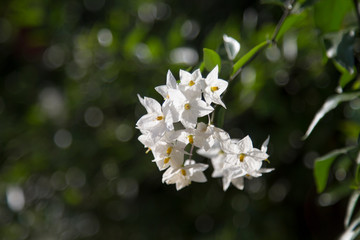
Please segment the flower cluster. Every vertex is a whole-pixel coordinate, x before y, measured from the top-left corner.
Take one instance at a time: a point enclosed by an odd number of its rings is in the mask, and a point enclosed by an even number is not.
[[[192,182],[207,182],[203,171],[208,168],[208,164],[197,163],[192,159],[194,147],[198,148],[197,153],[203,156],[210,158],[214,168],[213,177],[223,177],[223,190],[228,188],[231,183],[239,189],[243,189],[244,183],[244,178],[258,177],[272,169],[261,168],[263,161],[268,159],[267,148],[268,138],[260,149],[254,148],[251,140],[248,136],[240,140],[231,139],[227,132],[209,123],[198,122],[198,118],[210,115],[214,110],[212,103],[227,108],[221,99],[221,94],[227,89],[228,82],[218,78],[218,67],[216,66],[204,79],[199,69],[191,73],[181,70],[179,83],[168,70],[166,84],[154,88],[164,99],[162,105],[154,99],[146,97],[142,98],[138,95],[140,102],[148,112],[137,121],[136,126],[142,133],[138,139],[154,156],[153,162],[155,162],[160,171],[165,170],[161,181],[167,184],[176,184],[176,189],[180,190]]]

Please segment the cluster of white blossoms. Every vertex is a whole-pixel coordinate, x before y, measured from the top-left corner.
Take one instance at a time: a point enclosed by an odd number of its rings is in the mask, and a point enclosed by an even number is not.
[[[212,104],[220,105],[226,108],[221,99],[221,95],[227,88],[228,82],[218,78],[218,67],[216,66],[204,79],[199,69],[191,73],[181,70],[179,74],[180,78],[179,83],[168,70],[166,85],[155,87],[156,91],[161,94],[164,99],[162,105],[152,98],[138,96],[141,103],[148,112],[137,121],[136,126],[142,133],[138,139],[154,156],[153,162],[155,162],[160,171],[166,170],[163,174],[162,181],[167,184],[176,184],[176,189],[180,190],[192,182],[207,182],[203,171],[208,168],[208,164],[197,163],[192,159],[195,146],[198,154],[210,158],[214,168],[213,177],[222,177],[224,191],[228,189],[230,182],[239,189],[244,189],[244,178],[260,177],[263,173],[272,171],[273,169],[262,168],[262,163],[268,159],[267,148],[268,138],[260,149],[254,148],[251,139],[247,136],[241,140],[231,139],[228,133],[223,130],[212,125],[210,121],[210,115],[214,110]],[[199,117],[209,116],[209,123],[198,122]]]

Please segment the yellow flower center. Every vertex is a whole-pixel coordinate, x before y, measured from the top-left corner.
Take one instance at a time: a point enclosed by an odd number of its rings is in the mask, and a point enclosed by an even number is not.
[[[239,155],[239,158],[240,162],[243,162],[246,155],[242,153]]]
[[[151,150],[151,148],[148,148],[146,152],[147,155]]]
[[[210,88],[212,92],[214,92],[220,89],[216,86],[214,86]]]
[[[196,83],[192,80],[191,80],[188,85],[191,86],[192,86]]]
[[[181,174],[184,176],[186,176],[186,171],[183,169],[181,169]]]
[[[162,116],[157,116],[156,120],[157,119],[159,121],[163,120],[164,117]]]
[[[191,144],[195,143],[194,142],[194,140],[193,135],[189,135],[188,137],[190,145]]]
[[[167,148],[167,152],[166,150],[167,155],[170,155],[172,151],[172,147]]]
[[[186,103],[184,106],[185,110],[189,110],[191,108],[190,104]]]
[[[164,164],[166,164],[170,161],[170,157],[166,157],[164,160]]]

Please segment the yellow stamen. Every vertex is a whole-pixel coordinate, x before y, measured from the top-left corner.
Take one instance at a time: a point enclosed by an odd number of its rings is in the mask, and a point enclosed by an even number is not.
[[[169,99],[170,98],[168,94],[167,94],[166,98]]]
[[[216,86],[214,86],[210,88],[212,92],[214,92],[220,89]]]
[[[172,151],[172,147],[167,148],[167,152],[166,150],[167,155],[170,155]]]
[[[188,103],[184,105],[185,110],[189,110],[191,108],[190,103],[189,105]]]
[[[263,160],[269,163],[271,162],[267,159]]]
[[[163,116],[159,116],[156,118],[158,121],[163,120]]]
[[[194,140],[193,135],[189,135],[188,137],[190,145],[191,144],[195,143],[194,142]]]
[[[196,83],[192,80],[191,80],[188,85],[191,86],[192,86]]]
[[[148,154],[151,150],[152,149],[148,148],[145,153]]]
[[[240,162],[243,162],[246,155],[242,153],[239,155],[239,158]]]
[[[164,160],[164,164],[166,164],[170,161],[170,157],[166,157]]]
[[[218,154],[224,154],[224,151],[222,150],[220,150]]]
[[[181,169],[181,174],[184,176],[186,176],[186,171],[183,169]]]
[[[250,175],[248,174],[245,175],[246,177],[250,177]]]

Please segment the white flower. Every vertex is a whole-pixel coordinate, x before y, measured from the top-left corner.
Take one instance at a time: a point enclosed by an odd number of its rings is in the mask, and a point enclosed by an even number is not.
[[[202,172],[207,169],[209,165],[203,164],[196,164],[194,160],[186,160],[184,166],[177,169],[171,167],[167,169],[163,175],[162,181],[166,183],[167,184],[176,184],[176,189],[179,190],[189,185],[192,181],[195,182],[205,182],[207,181],[205,176]]]
[[[212,177],[221,177],[223,176],[224,164],[226,159],[226,155],[222,150],[220,146],[219,142],[216,142],[209,150],[205,151],[205,149],[198,149],[197,152],[200,155],[206,157],[210,159],[213,166],[214,170],[212,174]]]
[[[178,87],[176,80],[170,70],[168,70],[167,74],[166,85],[163,85],[155,87],[155,89],[158,93],[162,95],[164,99],[165,99],[169,98],[168,93],[168,89],[177,89]]]
[[[182,142],[187,145],[187,144],[191,144],[199,148],[204,148],[205,150],[209,150],[212,145],[214,144],[214,140],[212,136],[212,132],[208,126],[208,125],[200,121],[197,125],[196,129],[185,129],[177,131],[178,135],[177,140]]]
[[[185,153],[184,149],[185,145],[183,143],[179,142],[172,143],[162,142],[158,142],[152,150],[152,152],[155,158],[152,162],[156,162],[157,166],[158,166],[159,170],[163,170],[169,167],[170,166],[176,169],[183,165],[184,159],[184,153]]]
[[[205,79],[205,85],[203,86],[204,90],[203,94],[205,99],[206,103],[210,104],[213,102],[222,106],[226,108],[225,104],[222,101],[220,96],[226,89],[228,85],[228,82],[221,79],[218,79],[218,66],[216,66],[207,76]]]
[[[262,164],[262,161],[267,160],[268,156],[265,151],[267,150],[267,146],[269,138],[266,139],[262,146],[262,150],[257,149],[253,147],[252,142],[249,136],[247,136],[240,140],[229,140],[222,144],[222,146],[227,155],[223,168],[223,186],[224,192],[229,186],[231,182],[239,189],[243,189],[243,177],[251,178],[252,177],[260,177],[264,173],[272,171],[274,169],[267,169],[261,168]]]
[[[197,121],[197,117],[202,117],[211,113],[214,109],[202,100],[198,98],[188,98],[179,90],[168,89],[169,99],[172,103],[167,106],[174,109],[169,111],[172,115],[172,120],[175,122],[179,121],[183,124],[185,128],[195,128]]]
[[[182,92],[185,95],[189,98],[201,98],[201,94],[202,82],[203,80],[199,68],[192,73],[186,72],[188,71],[180,70],[179,76],[180,74],[180,79],[179,88]]]
[[[162,109],[161,105],[154,99],[146,97],[142,98],[138,95],[138,97],[141,103],[145,108],[147,110],[147,114],[146,114],[139,119],[136,124],[137,128],[143,133],[149,133],[154,139],[158,137],[160,137],[165,134],[165,132],[169,130],[173,130],[173,124],[171,119],[166,117],[163,112]]]

